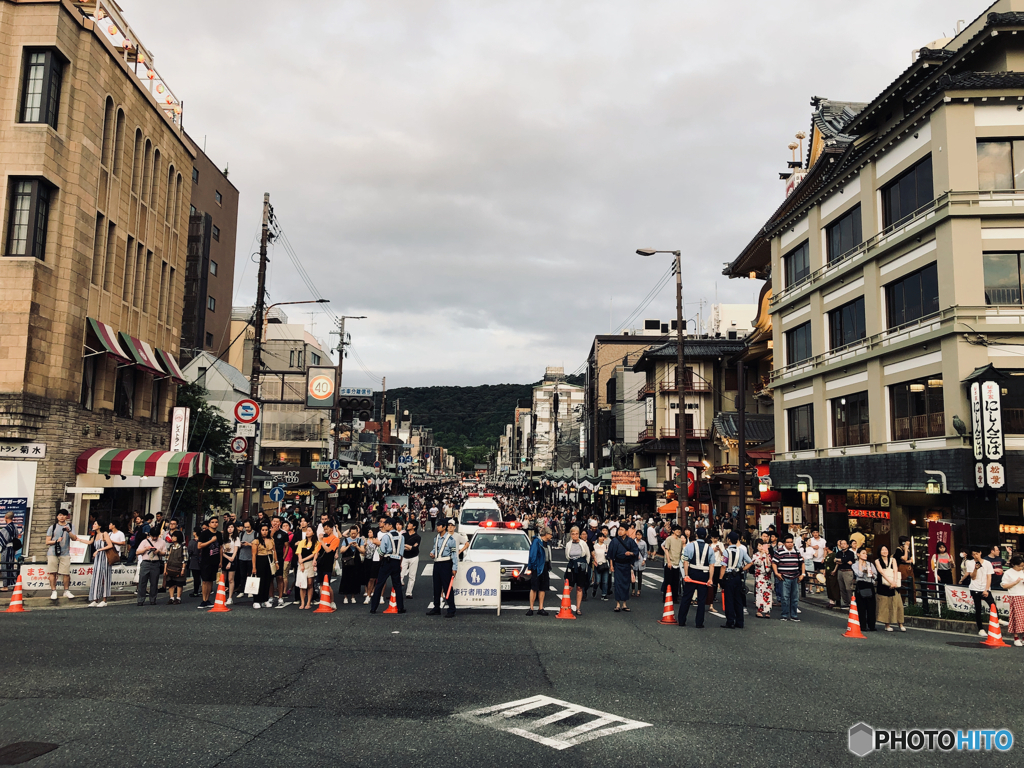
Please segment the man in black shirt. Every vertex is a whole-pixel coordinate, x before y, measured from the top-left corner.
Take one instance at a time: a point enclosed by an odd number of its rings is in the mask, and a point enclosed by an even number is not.
[[[418,533],[418,527],[416,521],[410,521],[406,526],[404,553],[401,569],[401,579],[404,586],[406,598],[412,598],[415,581],[418,573],[419,553],[421,541],[421,537]]]
[[[209,608],[213,606],[210,597],[220,564],[221,554],[222,534],[218,532],[219,522],[218,517],[213,517],[207,520],[207,524],[198,535],[198,546],[200,554],[200,570],[202,585],[202,600],[198,608]]]
[[[852,567],[856,559],[856,554],[850,549],[846,539],[839,539],[838,544],[838,549],[835,554],[835,568],[833,572],[837,577],[840,593],[840,608],[848,608],[855,585],[855,580]]]
[[[271,521],[271,535],[274,542],[277,557],[278,569],[274,577],[277,595],[277,608],[282,608],[291,602],[285,600],[286,584],[286,574],[284,566],[285,549],[290,539],[289,533],[283,530],[281,516],[274,516]]]

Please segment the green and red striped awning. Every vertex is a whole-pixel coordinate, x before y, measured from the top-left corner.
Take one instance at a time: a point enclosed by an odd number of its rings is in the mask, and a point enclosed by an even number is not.
[[[76,459],[76,474],[92,474],[152,477],[180,477],[187,478],[196,475],[211,475],[213,471],[213,460],[208,454],[197,452],[183,452],[94,448],[86,451]]]
[[[185,383],[184,375],[173,356],[161,349],[156,349],[155,351],[159,360],[169,376],[174,383],[179,384]]]
[[[131,362],[131,358],[121,347],[119,343],[117,333],[108,325],[93,318],[87,318],[88,326],[94,333],[97,341],[102,348],[98,350],[92,350],[96,353],[103,353],[110,354],[122,363],[127,363]]]
[[[166,375],[157,359],[152,347],[147,343],[122,331],[118,335],[123,349],[128,352],[136,366],[146,372],[161,377]]]

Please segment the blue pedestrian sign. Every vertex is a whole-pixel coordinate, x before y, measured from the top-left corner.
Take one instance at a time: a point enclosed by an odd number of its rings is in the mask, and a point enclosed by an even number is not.
[[[341,464],[340,460],[335,459],[330,461],[329,466],[329,470],[338,470],[341,468]]]
[[[272,488],[269,495],[272,502],[281,502],[285,495],[284,487],[279,486]]]

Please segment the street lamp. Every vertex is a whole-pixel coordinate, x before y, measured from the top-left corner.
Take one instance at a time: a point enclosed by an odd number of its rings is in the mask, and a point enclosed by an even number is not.
[[[935,470],[924,470],[925,474],[929,475],[925,488],[925,493],[933,495],[944,494],[948,494],[948,492],[945,474],[941,471]],[[938,476],[938,480],[933,476]]]
[[[796,478],[806,478],[806,480],[798,480],[797,485],[797,492],[804,493],[810,491],[814,491],[814,485],[812,476],[808,474],[797,474]]]
[[[647,257],[657,254],[672,254],[674,258],[674,270],[676,277],[677,351],[677,361],[676,380],[679,403],[678,414],[679,424],[676,430],[678,434],[679,446],[676,474],[677,522],[688,525],[689,521],[687,509],[689,504],[688,489],[688,468],[686,442],[685,418],[684,353],[684,329],[682,307],[681,250],[662,250],[641,248],[636,250],[636,254]]]

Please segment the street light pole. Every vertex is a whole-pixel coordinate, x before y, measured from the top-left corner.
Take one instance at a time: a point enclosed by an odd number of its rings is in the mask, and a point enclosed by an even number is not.
[[[686,442],[685,391],[685,366],[683,308],[682,299],[681,250],[671,250],[637,249],[637,254],[647,257],[659,253],[671,253],[674,257],[674,269],[676,278],[677,350],[677,360],[676,381],[678,392],[678,421],[676,430],[679,442],[676,477],[677,521],[680,525],[689,526],[688,468]]]
[[[337,348],[338,356],[338,363],[336,369],[335,396],[335,406],[333,413],[335,427],[334,440],[334,458],[339,459],[341,447],[341,426],[342,410],[340,402],[340,391],[342,382],[344,351],[347,344],[345,333],[345,319],[366,319],[366,316],[343,316],[338,319],[338,326],[339,342]]]

